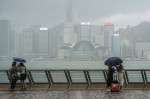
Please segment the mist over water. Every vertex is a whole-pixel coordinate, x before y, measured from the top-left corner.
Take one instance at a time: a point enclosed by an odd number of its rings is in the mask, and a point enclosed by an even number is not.
[[[34,61],[30,61],[26,63],[25,62],[25,67],[26,65],[27,69],[106,69],[109,67],[105,65],[104,66],[104,61],[46,61],[44,62],[40,61],[32,62]],[[123,64],[124,68],[127,69],[149,69],[149,67],[150,61],[124,61]],[[12,66],[10,65],[12,61],[0,61],[1,65],[0,63],[0,69],[4,70],[7,69],[8,69]]]

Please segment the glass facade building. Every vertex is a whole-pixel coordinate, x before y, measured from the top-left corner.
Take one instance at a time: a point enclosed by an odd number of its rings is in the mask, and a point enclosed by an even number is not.
[[[10,34],[11,28],[10,21],[8,20],[0,20],[0,47],[1,45],[0,50],[0,55],[5,56],[7,56],[9,52],[9,51],[10,47],[9,49],[10,41]]]
[[[24,30],[23,33],[23,55],[29,55],[33,54],[33,31],[29,29],[30,30]]]
[[[82,41],[91,41],[91,24],[88,22],[81,22],[79,35],[79,39],[77,40]]]
[[[120,51],[121,53],[120,48],[120,38],[119,34],[114,34],[113,39],[113,56],[118,57],[120,57]]]
[[[112,50],[113,34],[114,34],[114,24],[112,23],[104,23],[104,47],[109,50],[108,51],[109,56],[112,56],[113,55]]]
[[[39,33],[39,55],[48,55],[48,46],[49,42],[48,37],[49,39],[48,34],[48,30],[40,30]]]

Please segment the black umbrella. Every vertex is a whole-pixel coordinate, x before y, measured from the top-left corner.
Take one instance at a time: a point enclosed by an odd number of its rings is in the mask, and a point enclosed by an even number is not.
[[[103,63],[108,66],[114,66],[119,65],[124,62],[123,61],[123,60],[118,57],[111,57],[109,58]]]
[[[13,60],[17,62],[26,62],[26,60],[22,58],[13,57]]]

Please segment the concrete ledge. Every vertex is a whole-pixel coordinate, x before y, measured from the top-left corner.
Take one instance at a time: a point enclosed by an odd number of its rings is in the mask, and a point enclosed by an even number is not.
[[[31,85],[29,86],[31,87],[27,87],[27,89],[32,90],[44,90],[42,89],[47,90],[48,89],[50,85],[48,84],[35,84]]]
[[[144,87],[144,89],[150,89],[150,84],[146,84]]]
[[[126,88],[124,87],[126,89],[144,89],[144,84],[139,84],[135,83],[137,84],[128,84]]]
[[[70,84],[52,84],[49,89],[50,90],[51,90],[55,89],[53,90],[58,89],[59,90],[64,89],[68,89],[69,85]]]
[[[106,88],[106,84],[90,84],[88,88],[89,89],[105,89]]]
[[[85,89],[89,90],[94,89],[104,89],[106,88],[106,84],[89,84],[91,85],[85,84],[71,84],[69,87],[69,84],[51,84],[53,85],[47,84],[33,84],[33,85],[31,84],[27,84],[27,90],[75,90],[73,89],[78,90],[82,89],[86,90]],[[128,86],[124,85],[123,89],[128,90],[149,90],[150,88],[150,84],[144,85],[146,84],[130,84],[126,85]],[[10,84],[0,84],[0,90],[9,90],[10,86]],[[14,89],[19,90],[20,90],[21,86],[22,88],[21,84],[16,84],[16,88]]]
[[[70,89],[87,89],[88,84],[71,84],[69,88]]]

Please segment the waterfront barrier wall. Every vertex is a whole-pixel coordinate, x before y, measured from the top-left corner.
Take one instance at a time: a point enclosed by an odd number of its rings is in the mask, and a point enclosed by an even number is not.
[[[59,89],[57,90],[64,89],[70,90],[73,89],[105,89],[106,87],[106,83],[107,75],[108,71],[105,69],[79,69],[37,69],[28,69],[27,72],[27,77],[26,81],[28,90],[48,90]],[[150,89],[150,69],[126,69],[124,73],[124,85],[123,89]],[[9,74],[10,76],[9,70],[0,70],[0,90],[8,90],[10,86],[10,81],[8,80]],[[19,82],[18,80],[16,87],[17,89],[21,88],[20,80]]]

